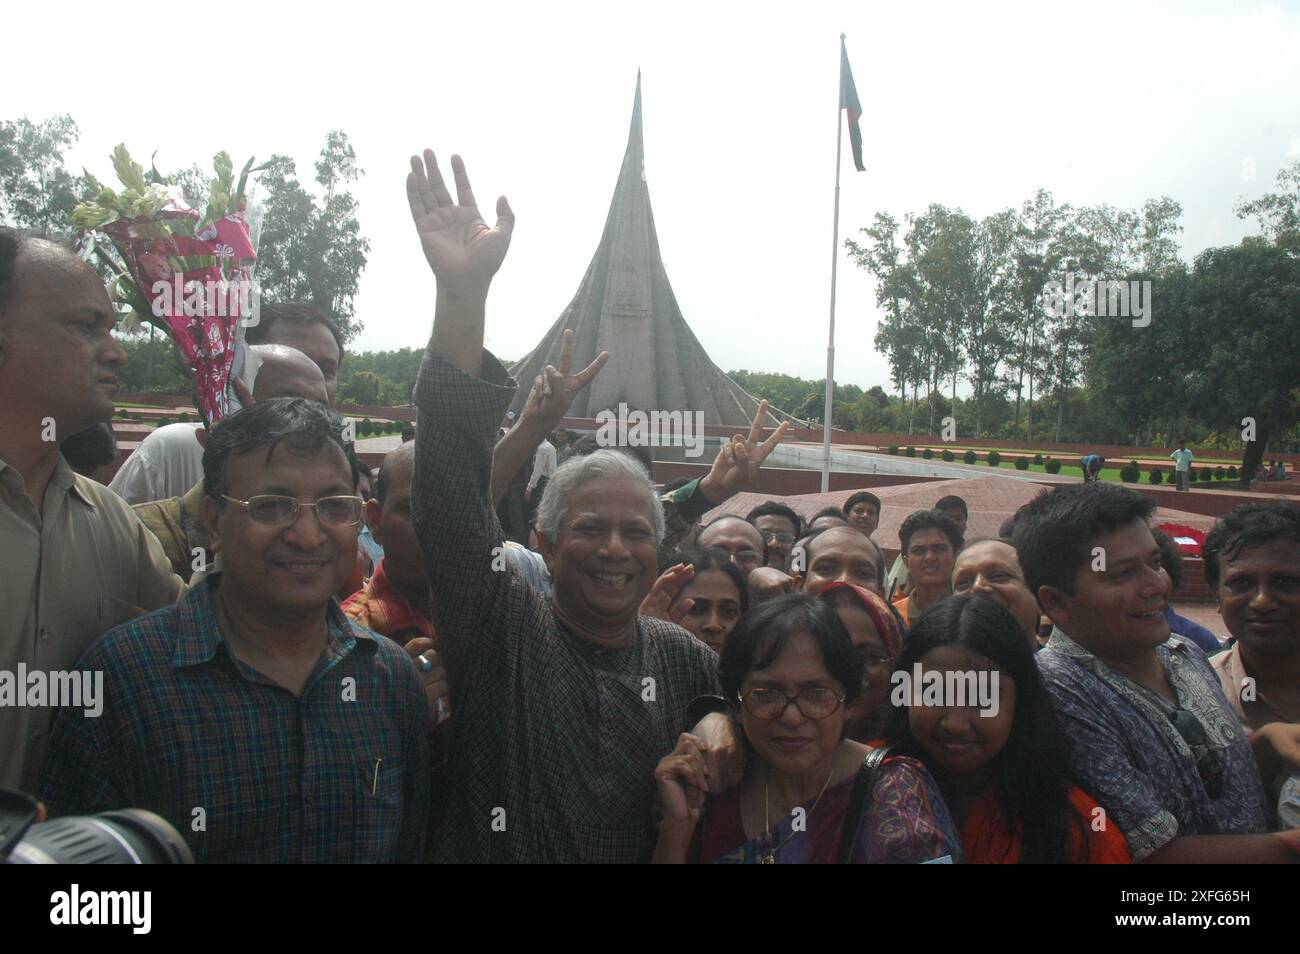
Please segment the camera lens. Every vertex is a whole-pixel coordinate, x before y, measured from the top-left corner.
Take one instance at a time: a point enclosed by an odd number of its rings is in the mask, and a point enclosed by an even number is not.
[[[170,823],[154,813],[140,809],[127,809],[90,816],[73,816],[56,819],[31,826],[21,841],[14,846],[7,860],[11,864],[193,864],[194,860],[190,850],[180,834]]]

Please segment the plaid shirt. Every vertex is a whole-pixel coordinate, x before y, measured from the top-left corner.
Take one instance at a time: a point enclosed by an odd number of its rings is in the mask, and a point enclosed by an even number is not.
[[[159,813],[182,833],[199,862],[384,862],[421,860],[426,839],[430,797],[427,713],[423,688],[409,657],[396,645],[350,623],[332,601],[326,613],[330,641],[298,698],[232,656],[220,632],[212,603],[220,573],[209,576],[180,602],[105,633],[81,659],[80,669],[104,672],[102,715],[87,719],[79,709],[64,708],[56,718],[41,793],[52,815],[90,813],[137,806]]]
[[[513,564],[497,559],[503,539],[490,496],[493,438],[516,387],[497,360],[485,351],[481,379],[468,376],[433,354],[426,354],[415,391],[419,414],[412,498],[414,521],[433,589],[436,624],[456,706],[448,787],[442,791],[433,831],[438,860],[469,862],[630,862],[648,859],[654,843],[651,816],[653,768],[686,728],[686,707],[695,696],[718,691],[715,654],[676,625],[642,616],[635,637],[624,649],[603,650],[569,633],[556,618],[551,602],[526,583]]]

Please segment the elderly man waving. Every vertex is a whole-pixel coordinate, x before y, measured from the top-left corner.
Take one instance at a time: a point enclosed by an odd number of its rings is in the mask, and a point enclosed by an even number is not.
[[[554,580],[554,599],[542,597],[502,555],[503,539],[489,493],[495,431],[516,385],[482,343],[488,286],[507,251],[515,217],[504,197],[498,199],[496,228],[482,222],[460,157],[451,158],[458,199],[453,202],[431,151],[413,157],[407,195],[425,255],[438,281],[434,326],[415,392],[419,414],[413,496],[415,525],[431,584],[436,623],[457,709],[450,756],[448,788],[442,792],[434,832],[438,860],[468,862],[631,862],[647,860],[655,844],[650,822],[654,765],[692,724],[687,711],[694,698],[718,692],[714,653],[672,623],[637,615],[657,576],[656,544],[664,534],[663,507],[639,463],[610,448],[564,464],[549,483],[537,514],[543,552]],[[760,447],[755,430],[727,450],[735,471],[750,476],[779,440],[779,432]],[[547,368],[547,388],[560,399],[570,398],[593,378],[608,357],[604,353],[579,373]]]

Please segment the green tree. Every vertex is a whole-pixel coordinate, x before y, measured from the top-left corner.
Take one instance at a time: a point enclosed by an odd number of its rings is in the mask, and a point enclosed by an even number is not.
[[[1296,360],[1296,342],[1300,340],[1300,261],[1284,245],[1270,244],[1259,238],[1247,238],[1239,246],[1207,249],[1195,261],[1186,331],[1197,345],[1185,359],[1183,371],[1189,380],[1194,409],[1211,425],[1243,430],[1245,418],[1254,424],[1253,440],[1244,443],[1242,474],[1243,483],[1256,473],[1272,438],[1281,439],[1293,428],[1300,413],[1300,361]]]
[[[1293,255],[1300,255],[1300,159],[1296,159],[1288,166],[1283,167],[1277,174],[1278,192],[1265,195],[1256,200],[1240,202],[1234,210],[1241,217],[1253,216],[1258,219],[1265,235]]]
[[[363,175],[345,133],[330,131],[315,167],[315,181],[322,193],[316,197],[298,182],[294,160],[281,154],[273,156],[258,182],[264,196],[257,273],[264,301],[302,300],[311,302],[336,317],[348,341],[365,327],[354,318],[354,302],[360,274],[366,265],[370,242],[361,235],[355,198],[345,188]]]
[[[341,399],[351,404],[372,406],[379,405],[384,382],[381,376],[371,371],[359,371],[352,374],[344,385],[340,385],[339,394]]]
[[[80,132],[69,115],[59,115],[35,124],[26,117],[13,121],[0,122],[0,221],[15,227],[39,230],[58,235],[72,234],[71,215],[85,188],[84,179],[68,172],[64,165],[63,152],[77,141]]]

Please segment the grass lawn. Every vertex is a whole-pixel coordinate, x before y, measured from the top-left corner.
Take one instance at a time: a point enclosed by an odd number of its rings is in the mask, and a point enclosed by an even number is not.
[[[1059,452],[1047,451],[1037,448],[993,448],[976,445],[954,444],[915,444],[918,458],[923,449],[928,446],[935,450],[936,460],[943,449],[951,450],[956,454],[959,462],[962,455],[966,450],[973,450],[982,455],[986,455],[989,451],[996,450],[1001,454],[1019,454],[1026,455],[1041,454],[1044,458],[1052,456],[1063,461],[1062,474],[1066,469],[1064,462],[1069,456],[1062,456]],[[1203,464],[1240,464],[1240,457],[1198,457],[1194,460],[1194,467]],[[899,456],[906,456],[906,445],[899,444]],[[881,448],[881,452],[888,453],[888,446]],[[1081,475],[1080,468],[1075,468]],[[1124,463],[1130,458],[1125,458]]]
[[[1191,490],[1227,489],[1232,490],[1241,490],[1239,481],[1225,478],[1224,480],[1215,480],[1208,482],[1197,480],[1190,485]],[[1082,467],[1063,464],[1057,476],[1070,477],[1082,481]],[[1113,482],[1122,482],[1118,468],[1103,468],[1100,474],[1100,479]],[[1045,466],[1030,464],[1028,471],[1038,473],[1046,473]],[[1143,469],[1139,483],[1148,486],[1154,486],[1149,483],[1147,470]],[[997,468],[990,468],[990,470],[1015,470],[1014,466],[1004,462]],[[1172,482],[1165,479],[1159,486],[1173,486]]]

